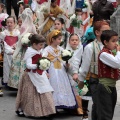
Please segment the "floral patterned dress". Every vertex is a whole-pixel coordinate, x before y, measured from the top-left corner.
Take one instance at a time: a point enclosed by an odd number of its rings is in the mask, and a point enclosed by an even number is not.
[[[10,70],[9,78],[8,82],[8,86],[14,88],[18,89],[16,88],[18,88],[19,81],[21,78],[25,69],[26,69],[26,67],[25,63],[23,59],[23,58],[26,50],[27,49],[22,47],[20,51],[16,57],[14,58],[13,59]]]

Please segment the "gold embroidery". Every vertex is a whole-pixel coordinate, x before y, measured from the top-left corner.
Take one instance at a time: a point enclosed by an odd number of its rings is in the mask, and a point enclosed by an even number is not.
[[[61,60],[60,62],[61,58],[61,55],[57,57],[54,57],[52,54],[48,53],[48,58],[49,58],[51,62],[53,62],[55,70],[56,69],[61,69]],[[55,53],[58,54],[59,50],[54,50]]]
[[[10,33],[11,37],[13,34],[13,32],[11,30]]]

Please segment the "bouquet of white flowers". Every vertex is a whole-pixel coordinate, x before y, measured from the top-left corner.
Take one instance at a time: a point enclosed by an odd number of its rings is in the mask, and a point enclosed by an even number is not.
[[[30,41],[28,37],[32,34],[31,33],[27,33],[22,37],[21,41],[22,45],[28,47],[30,45]]]
[[[42,58],[38,60],[38,69],[43,70],[48,70],[50,66],[50,62],[51,64],[50,60],[44,57],[42,57]]]
[[[67,61],[65,62],[68,63],[68,60],[73,56],[73,52],[72,52],[69,50],[65,50],[67,49],[63,50],[61,53],[61,56],[63,61]]]
[[[44,5],[42,5],[40,9],[40,11],[44,13],[48,13],[48,8]]]
[[[87,94],[89,90],[88,89],[88,84],[86,80],[84,80],[84,86],[81,90],[78,86],[77,84],[76,88],[80,96],[83,96]],[[77,83],[78,83],[78,82],[77,81]]]
[[[88,91],[88,88],[85,84],[82,90],[81,88],[81,91],[78,93],[82,96],[86,95]]]
[[[78,20],[77,16],[74,14],[70,17],[71,25],[71,26],[80,28],[81,24],[82,24],[82,20]]]

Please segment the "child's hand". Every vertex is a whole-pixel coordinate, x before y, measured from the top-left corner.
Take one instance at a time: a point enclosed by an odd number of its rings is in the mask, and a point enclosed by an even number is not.
[[[67,70],[70,66],[69,62],[68,64],[67,62],[65,66],[66,68]]]
[[[81,82],[78,83],[78,86],[81,90],[84,86],[84,82],[79,81]]]
[[[78,74],[76,72],[73,76],[73,79],[76,83],[78,79]]]
[[[116,48],[117,51],[120,51],[120,45],[117,45]]]
[[[14,49],[16,49],[16,45],[15,43],[12,47],[12,49],[16,50]]]
[[[13,53],[9,53],[6,55],[13,55],[14,51]]]

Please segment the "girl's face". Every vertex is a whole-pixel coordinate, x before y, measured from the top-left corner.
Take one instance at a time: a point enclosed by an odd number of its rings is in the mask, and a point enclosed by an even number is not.
[[[77,49],[78,44],[79,46],[80,41],[78,36],[77,35],[73,35],[73,37],[72,35],[69,41],[69,43],[71,47],[73,50]]]
[[[44,49],[44,43],[37,43],[39,44],[33,43],[32,47],[36,50],[38,51],[42,49],[43,47]]]
[[[110,40],[108,41],[105,40],[104,43],[107,48],[111,50],[117,49],[116,48],[118,45],[118,36],[112,36]]]
[[[52,44],[55,46],[60,45],[62,37],[63,36],[60,36],[56,38],[57,39],[52,38]]]
[[[55,21],[54,25],[55,29],[62,31],[60,30],[62,29],[64,25],[58,20],[55,20]]]
[[[110,30],[110,26],[108,25],[103,25],[98,32],[98,30],[95,31],[96,36],[97,36],[99,39],[101,35],[104,30]]]
[[[13,18],[8,18],[6,22],[7,26],[9,30],[13,30],[15,26],[15,23]]]
[[[76,12],[77,15],[80,16],[82,15],[82,12]]]
[[[22,21],[19,17],[18,22],[18,24],[21,28],[22,22]]]
[[[20,13],[21,15],[24,10],[24,6],[22,4],[19,8]]]
[[[3,9],[0,4],[0,13],[2,13]]]

